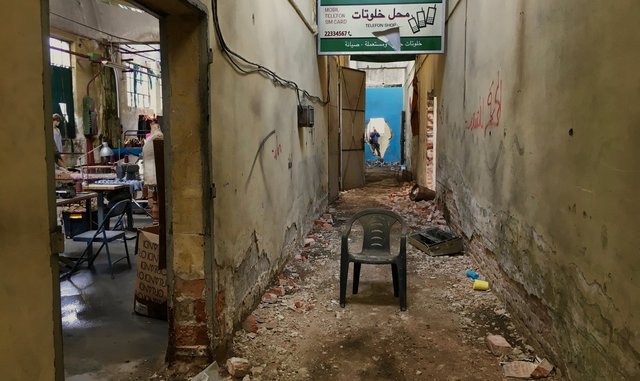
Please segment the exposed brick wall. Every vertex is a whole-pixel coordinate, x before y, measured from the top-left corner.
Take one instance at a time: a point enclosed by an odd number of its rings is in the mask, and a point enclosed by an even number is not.
[[[439,204],[445,211],[444,215],[450,227],[465,239],[465,253],[471,256],[485,278],[489,281],[491,289],[496,292],[507,305],[520,329],[524,329],[534,344],[550,356],[551,356],[557,365],[560,359],[559,355],[555,350],[558,346],[552,327],[552,320],[546,307],[537,297],[527,292],[522,285],[510,278],[501,267],[492,248],[494,245],[487,241],[486,238],[474,232],[470,237],[463,232],[463,220],[464,216],[460,214],[453,196],[453,192],[449,189],[443,189],[439,196]]]
[[[216,270],[217,287],[214,310],[215,311],[213,341],[216,361],[226,360],[233,332],[241,326],[241,322],[257,307],[263,294],[291,258],[298,253],[303,243],[305,234],[311,229],[313,222],[317,216],[325,211],[327,204],[326,194],[321,196],[309,203],[309,208],[298,223],[293,223],[284,230],[283,245],[277,253],[270,253],[264,248],[268,246],[255,230],[251,235],[251,239],[242,255],[243,260],[234,267],[217,265]]]
[[[611,321],[603,307],[587,303],[589,288],[594,285],[585,284],[582,273],[577,268],[565,267],[540,267],[531,258],[538,256],[549,258],[557,254],[556,249],[542,242],[542,237],[535,237],[535,231],[512,216],[492,213],[485,209],[476,214],[472,210],[480,210],[472,198],[467,199],[462,196],[463,190],[456,188],[457,196],[451,188],[439,188],[438,201],[451,228],[465,239],[465,251],[476,263],[479,270],[489,281],[492,289],[507,305],[517,325],[528,334],[530,343],[553,361],[567,379],[576,380],[635,380],[638,373],[639,357],[630,344],[629,335],[622,331],[613,330]],[[549,290],[554,290],[555,294],[549,294]]]
[[[198,361],[211,361],[213,357],[211,351],[211,339],[207,322],[209,318],[206,299],[206,283],[204,279],[187,280],[176,276],[174,280],[174,290],[173,294],[178,296],[174,298],[169,314],[173,328],[169,336],[170,343],[168,357],[170,361],[185,361],[189,362]]]
[[[425,141],[424,141],[426,149],[425,165],[426,175],[426,186],[430,189],[435,189],[435,180],[433,175],[434,165],[434,132],[435,114],[434,110],[435,104],[433,96],[429,96],[427,102],[427,114],[426,130]]]

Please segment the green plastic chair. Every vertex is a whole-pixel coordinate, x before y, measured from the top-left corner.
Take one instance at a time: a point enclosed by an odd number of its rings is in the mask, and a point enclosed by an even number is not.
[[[402,311],[406,310],[407,304],[407,287],[406,234],[407,230],[405,222],[398,214],[386,209],[366,209],[357,213],[347,222],[342,234],[341,249],[340,278],[340,306],[345,308],[348,272],[350,262],[354,263],[353,295],[358,293],[361,264],[391,265],[394,291],[394,296],[400,298],[400,307]],[[349,253],[348,242],[352,227],[355,222],[360,222],[364,232],[362,250],[358,253]],[[391,253],[390,243],[391,227],[398,222],[401,226],[400,247],[398,254]]]

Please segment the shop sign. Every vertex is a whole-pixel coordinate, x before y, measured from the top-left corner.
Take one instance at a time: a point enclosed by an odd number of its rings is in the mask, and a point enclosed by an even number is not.
[[[430,0],[414,1],[388,0],[384,1],[366,0],[318,0],[318,54],[324,55],[429,54],[444,52],[445,0]]]

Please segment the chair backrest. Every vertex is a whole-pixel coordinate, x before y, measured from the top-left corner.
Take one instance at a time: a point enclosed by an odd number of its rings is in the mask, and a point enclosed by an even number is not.
[[[111,208],[104,217],[104,219],[98,228],[97,233],[104,231],[110,219],[114,217],[118,217],[117,221],[115,222],[114,227],[119,225],[123,223],[123,220],[126,220],[126,213],[129,208],[131,208],[131,200],[122,200],[111,207]]]
[[[349,234],[354,223],[359,222],[363,228],[363,249],[372,249],[390,251],[390,235],[392,226],[398,222],[401,226],[401,235],[406,236],[406,225],[403,219],[397,213],[385,209],[373,208],[363,210],[357,213],[347,222],[345,234]]]

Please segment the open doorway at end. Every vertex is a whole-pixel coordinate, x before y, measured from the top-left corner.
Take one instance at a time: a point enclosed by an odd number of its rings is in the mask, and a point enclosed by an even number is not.
[[[366,124],[365,137],[369,143],[365,158],[367,162],[378,161],[397,163],[401,162],[401,133],[403,102],[403,92],[402,87],[396,86],[392,87],[366,88],[366,107],[365,118]],[[377,138],[377,143],[379,146],[379,152],[377,152],[375,142],[373,138]]]
[[[358,61],[352,61],[352,66],[367,73],[366,105],[365,118],[365,141],[367,142],[365,150],[365,159],[368,166],[387,166],[398,167],[405,162],[403,145],[405,132],[403,114],[404,108],[404,85],[407,71],[413,61],[383,62]]]

